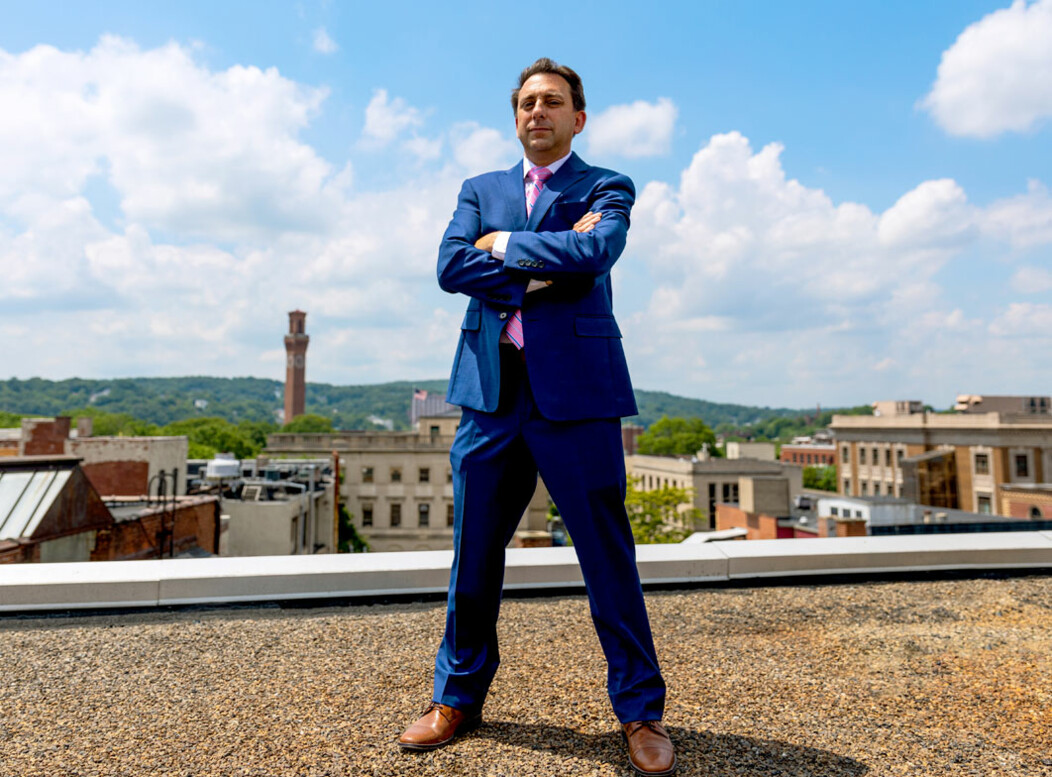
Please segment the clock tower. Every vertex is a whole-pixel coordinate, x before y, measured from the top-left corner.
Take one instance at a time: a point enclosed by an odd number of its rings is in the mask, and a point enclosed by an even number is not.
[[[305,334],[305,324],[306,312],[296,310],[289,312],[289,332],[284,338],[287,357],[287,363],[285,387],[284,423],[288,423],[296,417],[304,414],[305,402],[305,358],[310,336]]]

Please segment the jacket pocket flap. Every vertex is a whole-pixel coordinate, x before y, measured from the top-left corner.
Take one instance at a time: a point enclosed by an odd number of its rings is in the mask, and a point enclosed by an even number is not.
[[[612,316],[577,316],[575,320],[575,331],[578,336],[620,338],[621,334],[615,320]]]
[[[479,311],[466,311],[461,328],[463,330],[479,330],[481,322],[481,315]]]

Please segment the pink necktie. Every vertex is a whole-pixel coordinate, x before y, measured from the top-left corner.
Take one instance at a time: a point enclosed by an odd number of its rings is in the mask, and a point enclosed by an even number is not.
[[[552,176],[552,172],[546,167],[533,167],[527,173],[526,196],[527,212],[529,216],[547,180]],[[511,343],[518,349],[522,349],[524,345],[524,338],[521,314],[521,310],[517,309],[508,320],[501,334],[500,342]]]

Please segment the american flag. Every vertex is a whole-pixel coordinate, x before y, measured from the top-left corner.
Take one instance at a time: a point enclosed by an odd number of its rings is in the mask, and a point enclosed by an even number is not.
[[[425,401],[428,396],[428,392],[425,390],[414,388],[413,398],[414,400]]]

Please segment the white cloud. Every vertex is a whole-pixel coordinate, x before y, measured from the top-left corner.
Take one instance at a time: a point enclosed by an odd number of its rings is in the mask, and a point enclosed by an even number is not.
[[[406,130],[420,125],[422,121],[419,110],[411,106],[401,97],[390,99],[386,89],[376,89],[367,107],[365,113],[365,123],[363,131],[363,140],[372,145],[383,146],[389,143]]]
[[[1052,243],[1052,198],[1047,187],[1039,181],[1030,180],[1027,193],[997,201],[988,208],[982,220],[982,227],[988,233],[1018,248],[1024,248]]]
[[[329,35],[324,27],[319,27],[314,31],[313,40],[313,47],[315,51],[324,54],[332,54],[339,50],[339,46],[336,43]]]
[[[81,194],[89,177],[100,176],[119,193],[123,215],[152,228],[229,240],[265,239],[281,229],[314,229],[333,215],[334,202],[322,185],[331,172],[329,165],[295,136],[319,109],[327,92],[304,87],[279,75],[277,71],[238,66],[214,73],[194,62],[191,50],[175,44],[144,52],[127,40],[105,36],[91,52],[63,52],[41,45],[19,56],[0,55],[0,167],[0,205],[18,213],[26,196],[60,200]]]
[[[435,160],[441,156],[443,147],[443,140],[441,137],[433,138],[427,138],[418,136],[406,140],[403,144],[403,148],[419,161],[423,162]]]
[[[4,349],[4,365],[12,374],[63,377],[78,374],[254,374],[260,355],[281,341],[284,311],[304,307],[312,317],[312,379],[355,382],[444,374],[453,351],[430,346],[411,351],[417,363],[409,365],[391,342],[415,328],[420,311],[445,310],[455,318],[464,301],[438,291],[434,276],[435,249],[450,215],[462,173],[451,167],[371,193],[355,191],[352,163],[332,166],[296,136],[320,110],[325,93],[288,80],[275,71],[240,66],[214,71],[196,61],[194,49],[174,44],[143,51],[128,40],[107,37],[89,52],[65,52],[42,46],[17,55],[0,52],[0,199],[0,306],[31,326],[32,335]],[[120,207],[101,219],[90,195],[101,179]],[[366,339],[333,351],[327,331],[343,331],[350,325]],[[431,158],[444,139],[422,142],[417,156]],[[381,97],[388,110],[405,115],[404,104]],[[366,368],[361,358],[375,351]]]
[[[1017,370],[989,336],[1007,330],[1021,314],[1015,305],[992,326],[990,313],[978,315],[950,303],[949,283],[992,300],[998,288],[979,289],[954,263],[972,260],[997,221],[991,214],[1004,213],[1012,200],[983,208],[970,204],[964,190],[952,179],[923,181],[880,214],[861,203],[833,202],[825,192],[787,177],[780,161],[782,146],[773,143],[756,152],[744,136],[734,133],[714,136],[698,151],[676,185],[648,183],[637,198],[625,261],[645,263],[653,285],[648,302],[628,320],[625,342],[638,385],[731,399],[730,385],[759,397],[794,396],[802,398],[855,391],[895,395],[938,385],[955,392],[979,363]],[[1003,230],[1002,240],[1038,232],[1028,226],[1035,220],[1021,217]],[[1052,328],[1043,335],[1030,329],[1052,349]],[[1030,319],[1044,320],[1040,310],[1030,308]]]
[[[1023,266],[1014,273],[1011,280],[1011,286],[1016,292],[1026,294],[1039,294],[1052,291],[1052,271],[1042,268],[1030,266]]]
[[[944,52],[931,90],[921,103],[945,131],[954,135],[988,138],[1009,131],[1021,132],[1031,130],[1052,114],[1052,0],[1039,0],[1028,5],[1024,0],[1015,0],[1009,8],[997,10],[966,28],[951,47]]]
[[[881,216],[878,227],[878,236],[881,244],[892,247],[941,248],[952,248],[973,237],[975,233],[975,216],[963,190],[956,182],[949,178],[924,182],[903,196]]]
[[[585,133],[590,153],[597,155],[612,155],[630,158],[654,156],[668,153],[678,111],[673,102],[667,98],[659,98],[655,103],[649,103],[641,100],[628,104],[611,106],[588,120]]]
[[[996,336],[1020,338],[1038,338],[1047,342],[1052,331],[1052,305],[1020,302],[1012,304],[991,323],[989,329],[991,333]]]
[[[507,138],[495,129],[484,127],[472,121],[456,124],[450,131],[450,139],[454,158],[469,176],[496,169],[506,169],[522,157],[521,147],[514,141]]]

